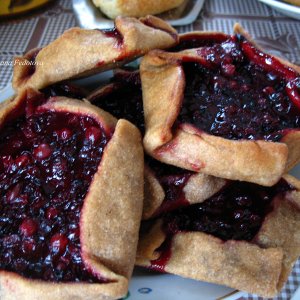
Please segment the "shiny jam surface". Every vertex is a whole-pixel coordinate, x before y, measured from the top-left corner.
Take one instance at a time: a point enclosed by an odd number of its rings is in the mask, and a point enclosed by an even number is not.
[[[84,264],[81,255],[79,218],[84,199],[94,174],[97,169],[105,147],[112,133],[103,130],[99,123],[87,116],[58,112],[40,112],[29,116],[20,118],[2,128],[0,135],[0,269],[15,272],[28,278],[41,279],[46,281],[73,282],[81,281],[90,282],[106,282],[104,279],[88,270]]]
[[[141,85],[139,73],[135,72],[125,72],[123,73],[117,74],[112,78],[112,82],[116,84],[116,88],[112,90],[109,94],[96,98],[91,102],[95,105],[110,113],[117,118],[124,118],[131,122],[139,128],[142,133],[144,133],[144,116]]]
[[[145,156],[145,161],[155,175],[156,178],[162,186],[165,193],[165,198],[162,204],[154,214],[155,217],[172,210],[189,205],[189,203],[186,199],[183,190],[190,178],[194,173],[190,171],[186,170],[173,166],[165,164],[154,159],[148,156]]]
[[[139,74],[138,72],[129,72],[116,73],[116,75],[111,81],[117,84],[116,89],[107,94],[92,100],[93,104],[107,111],[118,118],[124,118],[135,124],[144,134],[144,117],[141,84]],[[147,155],[145,155],[145,161],[161,184],[166,194],[164,201],[162,205],[155,214],[157,216],[164,212],[172,210],[179,207],[188,205],[189,203],[184,196],[183,189],[193,172],[162,163],[154,159]]]
[[[241,36],[233,36],[224,41],[211,46],[199,48],[198,53],[202,60],[191,62],[183,62],[186,79],[186,85],[183,104],[175,126],[179,126],[183,123],[188,123],[203,131],[229,139],[235,140],[240,139],[279,141],[284,136],[284,129],[300,128],[300,100],[299,96],[300,84],[300,76],[293,70],[284,66],[276,59],[259,51],[255,48]]]
[[[82,88],[74,84],[67,82],[63,82],[65,83],[59,83],[55,84],[43,89],[41,92],[45,95],[46,98],[60,96],[76,99],[82,99],[86,97],[87,96],[87,92]]]
[[[251,241],[255,236],[259,230],[266,216],[272,209],[272,200],[278,195],[295,189],[282,179],[274,187],[264,187],[250,183],[233,181],[228,183],[224,189],[202,203],[196,204],[181,208],[163,215],[163,231],[167,234],[167,239],[157,251],[161,252],[161,258],[151,261],[151,268],[162,272],[171,255],[171,240],[174,235],[180,232],[203,232],[210,234],[223,240],[240,240]]]

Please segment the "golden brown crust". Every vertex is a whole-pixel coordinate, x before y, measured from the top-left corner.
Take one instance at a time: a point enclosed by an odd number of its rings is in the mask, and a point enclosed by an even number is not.
[[[223,179],[199,173],[195,173],[189,178],[183,189],[183,195],[186,201],[190,203],[190,204],[202,202],[220,190],[227,182]],[[145,182],[144,186],[145,192],[143,212],[143,220],[148,219],[154,216],[154,215],[161,205],[165,198],[165,193],[163,188],[155,174],[146,163],[145,170]],[[103,86],[89,95],[87,99],[92,102],[104,100],[105,97],[118,90],[120,86],[117,81]],[[136,75],[136,72],[129,72],[121,69],[115,71],[119,75],[123,73],[128,76]]]
[[[123,119],[118,121],[109,114],[88,103],[62,97],[56,97],[37,108],[37,112],[46,110],[71,112],[90,116],[98,121],[105,130],[114,131],[113,135],[106,147],[101,161],[92,181],[82,209],[80,222],[81,234],[82,256],[91,269],[97,274],[109,281],[109,283],[54,283],[24,278],[12,272],[0,271],[0,298],[4,300],[13,299],[83,299],[118,299],[126,294],[128,287],[128,281],[131,275],[134,263],[140,220],[142,211],[143,191],[143,152],[140,133],[133,125]],[[29,92],[34,95],[33,91],[24,91],[16,100],[5,105],[11,110],[19,106]],[[4,120],[3,116],[9,114],[8,109],[2,109],[0,113],[0,121]]]
[[[300,253],[300,238],[299,234],[300,224],[300,194],[299,190],[300,186],[300,181],[289,175],[285,175],[284,178],[297,189],[286,194],[286,200],[278,198],[274,201],[274,205],[275,209],[267,217],[260,230],[258,235],[255,240],[258,245],[264,248],[274,247],[275,248],[282,248],[284,255],[282,265],[282,271],[277,285],[278,291],[282,288],[288,277]]]
[[[194,279],[223,284],[238,289],[268,297],[272,297],[279,292],[300,252],[300,241],[299,237],[300,223],[300,198],[299,193],[300,181],[289,175],[285,175],[284,179],[298,189],[287,193],[284,199],[274,199],[274,210],[266,218],[255,239],[251,242],[229,240],[224,242],[217,238],[207,234],[199,232],[177,233],[172,241],[171,256],[165,267],[165,271]],[[137,265],[150,266],[152,260],[157,259],[160,254],[157,250],[167,237],[161,228],[161,220],[157,220],[148,232],[141,234],[138,247],[137,258]]]
[[[142,60],[140,69],[142,82],[146,130],[144,140],[144,146],[147,153],[161,161],[187,169],[219,177],[235,180],[242,180],[270,186],[276,183],[284,172],[288,171],[300,161],[299,138],[298,130],[292,130],[284,136],[280,143],[262,141],[240,140],[236,141],[214,136],[196,129],[192,126],[183,125],[176,129],[172,128],[180,109],[184,94],[185,82],[181,61],[188,57],[199,61],[203,59],[195,48],[176,53],[169,53],[158,50],[151,51]],[[249,38],[248,34],[237,24],[234,32],[240,33]],[[279,59],[283,63],[296,70],[300,70],[298,66]],[[208,33],[198,32],[194,34],[204,38]],[[214,33],[218,36],[222,33]]]
[[[122,16],[139,17],[145,16],[149,14],[157,14],[171,9],[177,7],[182,4],[185,0],[156,0],[152,1],[142,0],[93,0],[94,4],[99,7],[102,12],[110,18],[112,19],[118,16]]]
[[[285,2],[298,6],[300,6],[300,0],[284,0]]]
[[[288,158],[286,166],[286,173],[298,164],[300,160],[300,146],[299,148],[300,142],[300,131],[298,130],[292,130],[285,134],[281,141],[287,145],[288,149]]]
[[[186,199],[190,204],[201,203],[215,194],[221,190],[226,184],[226,180],[212,176],[207,175],[199,173],[192,175],[183,189],[184,194]]]
[[[177,35],[175,30],[165,22],[155,17],[149,16],[139,20],[133,18],[119,17],[115,20],[115,26],[122,37],[121,41],[114,36],[110,36],[99,30],[88,30],[77,28],[73,28],[68,30],[61,36],[47,46],[41,49],[36,55],[34,69],[29,65],[31,60],[36,52],[31,51],[23,56],[15,58],[15,63],[13,79],[13,86],[16,91],[26,87],[40,89],[57,82],[72,78],[76,78],[93,74],[104,71],[123,64],[144,54],[154,48],[167,48],[177,43]]]
[[[161,205],[165,197],[165,193],[163,188],[149,167],[145,164],[145,168],[144,179],[145,180],[144,187],[144,198],[143,215],[142,219],[148,219],[152,217],[153,215]]]
[[[196,173],[191,176],[188,180],[186,184],[183,189],[183,196],[186,201],[191,204],[200,203],[212,196],[223,188],[226,184],[226,180],[212,176],[206,175],[207,174]],[[146,220],[152,218],[160,207],[164,200],[166,195],[162,186],[159,181],[155,176],[155,175],[148,166],[145,166],[145,193],[144,197],[143,220]]]

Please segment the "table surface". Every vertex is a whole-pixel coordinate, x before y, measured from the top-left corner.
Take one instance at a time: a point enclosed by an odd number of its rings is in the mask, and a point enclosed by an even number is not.
[[[271,8],[255,0],[206,0],[203,8],[195,23],[177,28],[180,33],[184,32],[197,30],[220,31],[231,34],[234,22],[239,22],[255,39],[264,49],[273,54],[286,58],[292,62],[300,65],[300,21],[289,18],[277,12]],[[75,17],[73,13],[71,0],[58,0],[47,7],[28,16],[13,20],[0,22],[0,62],[12,62],[14,56],[22,55],[30,49],[46,45],[55,39],[67,29],[76,25]],[[288,281],[280,294],[274,298],[279,300],[290,299],[297,287],[300,287],[300,258],[296,264],[290,276]],[[0,65],[0,90],[10,83],[12,76],[12,66],[8,64],[6,65]],[[264,299],[253,295],[249,294],[242,299]]]

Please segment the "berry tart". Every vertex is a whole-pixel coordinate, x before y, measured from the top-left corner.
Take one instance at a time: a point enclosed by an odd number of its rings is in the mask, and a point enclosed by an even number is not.
[[[145,16],[149,14],[158,14],[180,6],[186,0],[154,0],[150,1],[146,0],[93,0],[93,3],[107,16],[112,19],[118,16],[123,16],[140,17]]]
[[[23,90],[17,98],[3,103],[0,110],[0,153],[1,159],[0,190],[1,194],[0,209],[0,298],[4,300],[11,299],[117,299],[127,294],[129,280],[134,265],[143,200],[143,152],[140,133],[132,124],[125,120],[117,120],[109,114],[86,102],[64,97],[52,97],[48,99],[41,93],[30,89]]]
[[[145,157],[145,193],[143,213],[143,219],[148,219],[179,207],[201,202],[214,194],[218,191],[226,184],[226,180],[168,165],[154,159],[147,155]],[[127,69],[117,69],[110,83],[91,93],[87,98],[92,104],[97,106],[110,113],[117,118],[124,118],[136,125],[144,135],[144,120],[142,94],[139,71]]]
[[[264,53],[252,41],[239,25],[235,25],[235,34],[231,36],[220,33],[193,33],[180,37],[181,43],[170,52],[155,50],[147,54],[142,60],[140,69],[143,94],[145,126],[144,146],[147,153],[160,161],[186,169],[223,178],[252,182],[267,186],[274,185],[284,173],[297,164],[300,158],[300,97],[299,93],[300,85],[299,67],[280,59]]]
[[[116,18],[115,23],[115,28],[108,30],[88,30],[77,28],[73,28],[67,31],[61,36],[44,48],[31,50],[22,57],[15,57],[13,81],[13,87],[17,91],[26,87],[37,89],[41,89],[45,87],[64,80],[72,78],[77,78],[90,75],[110,69],[116,66],[122,65],[144,54],[152,49],[163,49],[175,45],[178,41],[177,31],[159,18],[149,16],[138,20],[134,18],[120,17]]]
[[[166,213],[156,220],[144,221],[141,229],[136,264],[156,271],[171,273],[194,279],[220,284],[266,297],[272,297],[280,291],[300,253],[300,181],[286,174],[278,183],[271,187],[260,186],[253,183],[237,181],[228,181],[226,186],[216,194],[199,204],[195,204]]]

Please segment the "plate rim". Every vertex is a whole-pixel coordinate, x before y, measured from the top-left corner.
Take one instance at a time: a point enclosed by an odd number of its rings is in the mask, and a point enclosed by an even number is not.
[[[258,0],[261,2],[270,5],[270,6],[278,8],[291,13],[300,14],[300,7],[298,7],[294,5],[275,0]]]

